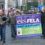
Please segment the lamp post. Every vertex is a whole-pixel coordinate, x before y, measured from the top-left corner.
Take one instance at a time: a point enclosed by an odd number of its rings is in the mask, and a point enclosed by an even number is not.
[[[5,0],[5,13],[7,17],[8,9],[8,0]]]
[[[18,8],[18,0],[16,0],[16,8]]]

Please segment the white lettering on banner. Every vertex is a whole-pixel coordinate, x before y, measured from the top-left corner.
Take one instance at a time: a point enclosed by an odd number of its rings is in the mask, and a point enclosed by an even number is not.
[[[40,21],[37,17],[36,22],[40,22]]]
[[[27,19],[27,23],[35,23],[40,22],[38,18],[36,20],[34,19]]]
[[[33,23],[33,20],[35,19],[27,19],[27,23]]]
[[[17,20],[18,25],[19,24],[22,23],[22,20]]]
[[[38,18],[36,19],[29,19],[25,20],[19,19],[21,20],[17,20],[17,24],[28,23],[39,23],[40,21]]]

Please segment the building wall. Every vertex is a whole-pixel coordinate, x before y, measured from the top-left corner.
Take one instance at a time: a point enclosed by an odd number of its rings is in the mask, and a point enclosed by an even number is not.
[[[6,0],[0,0],[0,2],[4,2]]]
[[[20,4],[20,0],[9,0],[9,3],[8,3],[10,7],[13,6],[11,7],[16,7],[16,5],[19,5],[20,7],[21,2]],[[24,5],[28,2],[36,2],[37,1],[38,2],[40,0],[22,0],[22,5]],[[45,1],[45,0],[44,0],[44,1]]]
[[[15,0],[9,0],[8,2],[8,6],[11,7],[15,7],[15,2],[16,4]]]
[[[4,4],[5,1],[4,0],[0,0],[0,8],[3,8],[5,3]]]

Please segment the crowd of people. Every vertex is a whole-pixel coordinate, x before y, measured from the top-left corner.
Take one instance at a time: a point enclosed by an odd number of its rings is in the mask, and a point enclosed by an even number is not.
[[[17,16],[17,15],[23,15],[23,14],[35,14],[35,12],[36,12],[36,14],[41,14],[42,16],[41,16],[41,23],[42,23],[42,33],[44,38],[45,38],[45,9],[42,10],[41,11],[37,11],[37,12],[36,11],[34,12],[34,10],[29,10],[24,12],[24,11],[22,11],[18,9],[15,9],[15,8],[10,8],[10,9],[8,9],[8,13],[7,13],[7,16],[5,15],[5,10],[4,9],[0,9],[0,35],[1,35],[1,41],[3,41],[3,43],[5,43],[5,31],[6,31],[6,24],[11,25],[11,31],[12,33],[11,33],[12,38],[16,38],[16,26],[15,25],[16,25],[16,19],[15,19],[15,16]],[[37,10],[37,9],[36,9]]]
[[[0,8],[0,32],[1,40],[4,44],[5,43],[5,39],[6,29],[6,25],[11,25],[11,34],[12,38],[16,38],[16,27],[15,24],[16,26],[16,21],[15,16],[17,15],[21,15],[20,9],[19,11],[18,9],[16,10],[12,8],[9,9],[7,15],[4,9]]]
[[[9,14],[11,12],[13,12],[14,15],[18,15],[29,14],[39,14],[41,12],[37,9],[39,8],[36,8],[28,10],[23,10],[15,8],[9,8],[8,10]]]

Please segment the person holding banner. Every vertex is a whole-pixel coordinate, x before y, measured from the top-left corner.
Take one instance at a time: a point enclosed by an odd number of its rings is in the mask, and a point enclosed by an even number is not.
[[[41,17],[42,29],[42,34],[44,39],[45,37],[45,6],[43,9],[42,7],[41,15],[42,13]]]
[[[16,37],[16,30],[15,23],[16,23],[14,11],[12,8],[9,13],[9,17],[10,21],[9,20],[11,27],[11,36],[14,40]]]

